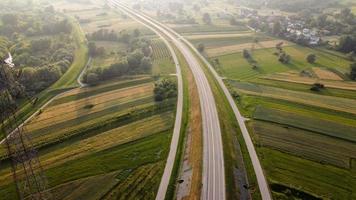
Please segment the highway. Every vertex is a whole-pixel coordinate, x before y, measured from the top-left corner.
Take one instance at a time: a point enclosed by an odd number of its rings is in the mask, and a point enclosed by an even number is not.
[[[191,51],[190,48],[173,34],[153,22],[150,18],[137,13],[116,1],[117,0],[111,0],[110,2],[122,10],[134,16],[136,20],[143,22],[147,25],[157,30],[170,40],[178,49],[182,53],[188,64],[193,74],[198,90],[202,113],[203,135],[203,180],[202,185],[203,183],[201,198],[205,200],[221,200],[226,199],[225,186],[225,174],[221,131],[217,109],[213,93],[202,67],[197,59]],[[159,190],[156,199],[163,199],[167,190]]]
[[[211,65],[196,49],[191,43],[176,32],[167,26],[155,20],[144,14],[135,14],[140,18],[158,29],[174,41],[174,42],[184,54],[190,54],[184,56],[189,59],[196,60],[194,56],[187,46],[191,48],[208,67],[218,82],[228,100],[230,105],[234,112],[237,121],[240,127],[245,143],[247,147],[252,164],[256,175],[259,188],[261,195],[263,200],[268,200],[272,199],[269,187],[264,173],[255,149],[251,138],[245,123],[245,119],[241,114],[238,109],[233,98],[229,92],[222,79]],[[208,180],[206,176],[208,175],[203,173],[203,183]],[[206,142],[204,139],[204,158],[206,155]],[[133,11],[121,4],[121,7],[129,10]],[[203,192],[206,193],[206,188],[205,186]],[[206,199],[204,195],[203,193],[202,199]],[[204,112],[204,108],[202,105],[203,110]],[[206,167],[204,165],[204,170]],[[206,159],[203,160],[206,161]]]

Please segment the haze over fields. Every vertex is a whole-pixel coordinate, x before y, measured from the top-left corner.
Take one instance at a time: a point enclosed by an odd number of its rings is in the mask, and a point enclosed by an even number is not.
[[[37,200],[71,200],[134,199],[221,200],[240,199],[317,200],[321,199],[356,200],[356,0],[15,0],[0,0],[0,200],[32,199]]]

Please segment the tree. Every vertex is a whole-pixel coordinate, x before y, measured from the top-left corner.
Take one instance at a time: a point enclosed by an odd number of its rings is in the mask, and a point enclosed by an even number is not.
[[[97,55],[96,54],[97,48],[95,43],[93,42],[89,42],[88,46],[89,50],[89,55],[93,57]]]
[[[213,23],[212,22],[211,17],[209,13],[204,13],[203,16],[203,21],[204,23],[209,25]]]
[[[142,60],[144,56],[142,52],[140,51],[136,51],[128,55],[127,59],[129,67],[132,69],[136,69],[140,67],[141,61]]]
[[[306,59],[308,63],[313,64],[316,62],[316,55],[314,54],[309,54]]]
[[[135,29],[134,32],[134,37],[139,37],[141,33],[139,29]]]
[[[145,72],[150,70],[152,66],[152,63],[150,57],[145,57],[143,58],[142,59],[140,64],[140,68],[144,71],[145,71]]]
[[[50,49],[52,41],[51,40],[51,39],[46,38],[44,39],[35,40],[31,41],[31,50],[34,51],[34,52],[43,50],[44,51],[48,51]]]
[[[243,52],[243,57],[246,59],[250,59],[251,57],[251,55],[247,49],[244,49]]]
[[[163,100],[171,98],[176,97],[177,93],[177,89],[176,82],[170,79],[162,79],[164,80],[160,80],[155,83],[154,94],[156,102],[157,101],[163,101]]]
[[[205,45],[203,43],[199,43],[197,48],[200,53],[204,52],[205,50]]]
[[[355,51],[353,51],[347,54],[347,59],[350,61],[355,61],[356,54]]]
[[[273,26],[272,32],[274,35],[278,35],[282,33],[282,27],[279,21],[278,21],[274,23]]]
[[[98,75],[96,73],[92,73],[92,72],[88,74],[86,78],[86,82],[91,85],[96,85],[98,83],[99,79]]]
[[[354,64],[351,64],[350,68],[351,68],[350,76],[352,80],[356,80],[356,63],[352,63]]]
[[[18,22],[18,16],[14,14],[5,14],[2,16],[2,20],[3,24],[14,26],[17,26]]]
[[[356,51],[356,39],[348,35],[349,36],[344,36],[340,38],[338,47],[337,49],[342,52],[347,53],[354,51]]]
[[[290,55],[289,55],[284,52],[282,53],[281,53],[279,57],[279,61],[284,64],[289,64],[289,63],[291,59]]]

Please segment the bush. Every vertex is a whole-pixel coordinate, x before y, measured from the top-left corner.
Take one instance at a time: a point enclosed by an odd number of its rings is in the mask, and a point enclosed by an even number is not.
[[[309,54],[306,59],[308,63],[313,64],[316,62],[316,55],[314,54]]]
[[[155,101],[162,101],[167,99],[172,98],[177,96],[177,89],[176,82],[170,79],[163,79],[159,81],[158,81],[155,83],[154,94]]]
[[[197,45],[199,46],[197,48],[200,53],[204,52],[205,50],[205,45],[201,43]]]

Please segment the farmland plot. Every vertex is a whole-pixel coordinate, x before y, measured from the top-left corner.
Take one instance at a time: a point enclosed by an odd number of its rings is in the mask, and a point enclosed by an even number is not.
[[[155,103],[153,99],[153,80],[148,77],[137,77],[136,79],[111,82],[91,88],[76,89],[59,98],[32,120],[26,128],[27,132],[33,139],[35,145],[40,151],[40,159],[56,199],[76,199],[84,197],[87,199],[104,197],[117,185],[123,182],[136,185],[133,190],[124,195],[133,196],[139,196],[143,194],[153,196],[158,186],[163,167],[164,160],[167,154],[169,141],[173,127],[175,100],[171,99],[163,103]],[[15,191],[13,187],[10,165],[2,165],[0,169],[0,195],[8,199],[14,199]],[[98,190],[92,190],[105,180],[109,180],[107,187],[102,187]],[[139,172],[140,176],[148,177],[145,182],[132,177]],[[128,177],[117,178],[125,169]],[[70,191],[73,187],[78,189]]]

